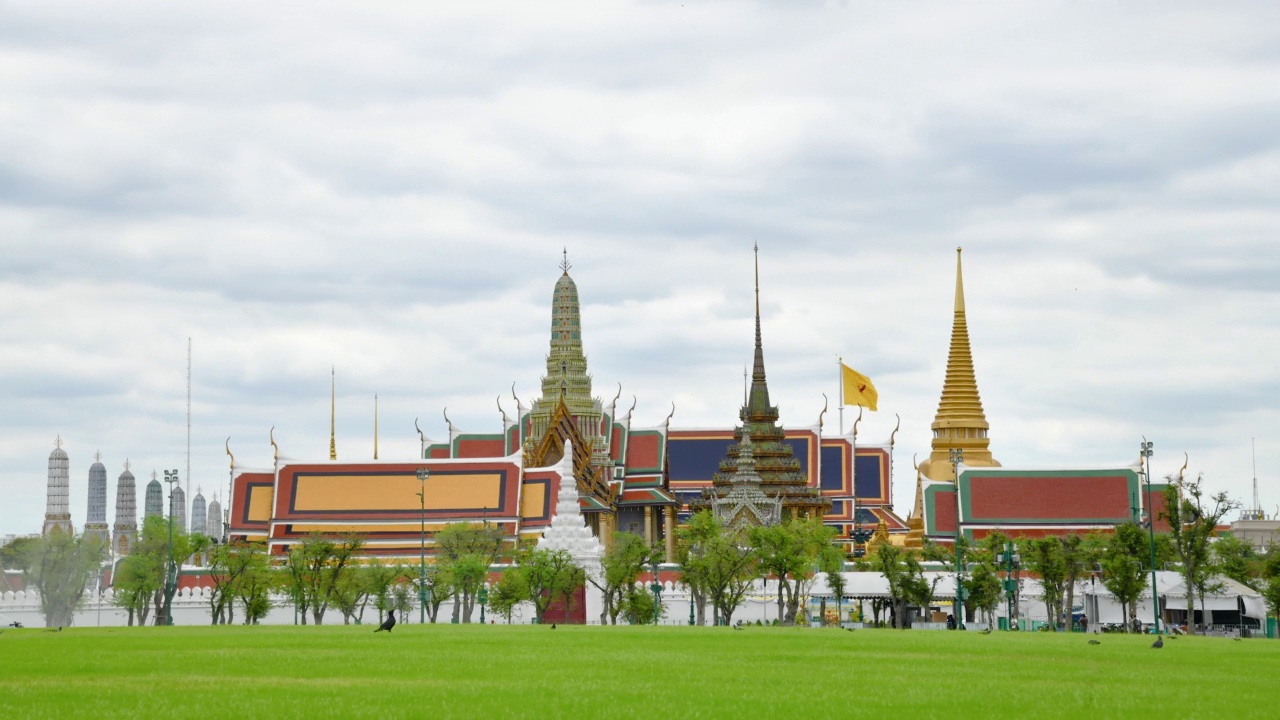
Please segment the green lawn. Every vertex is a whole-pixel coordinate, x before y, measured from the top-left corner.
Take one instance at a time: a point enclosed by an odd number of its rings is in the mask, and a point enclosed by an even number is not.
[[[1159,651],[1149,649],[1150,638],[1104,635],[1099,646],[1089,646],[1082,635],[817,630],[764,628],[600,627],[399,625],[393,634],[373,634],[370,626],[68,629],[58,634],[34,628],[0,633],[0,718],[141,717],[169,718],[438,717],[682,717],[903,717],[1049,717],[1272,718],[1280,716],[1280,641],[1178,638]]]

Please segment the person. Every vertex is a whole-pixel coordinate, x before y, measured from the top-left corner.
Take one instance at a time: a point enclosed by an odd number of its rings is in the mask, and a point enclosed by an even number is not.
[[[1088,620],[1087,615],[1082,615],[1079,624],[1082,632],[1088,632],[1087,626],[1088,624]]]
[[[947,614],[946,625],[948,630],[955,630],[955,617],[951,614]]]

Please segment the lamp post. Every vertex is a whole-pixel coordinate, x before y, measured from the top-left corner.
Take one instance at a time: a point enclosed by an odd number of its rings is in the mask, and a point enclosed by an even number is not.
[[[1150,458],[1153,453],[1153,443],[1149,441],[1144,436],[1139,450],[1144,463],[1144,474],[1146,483],[1147,501],[1147,513],[1150,542],[1153,612],[1154,632],[1160,636],[1159,609],[1159,602],[1157,585],[1154,528],[1155,515],[1151,492]]]
[[[952,448],[949,453],[955,479],[956,509],[956,536],[955,540],[956,560],[955,626],[956,630],[963,629],[963,609],[964,591],[962,583],[962,570],[963,566],[962,553],[961,516],[961,505],[958,467],[963,461],[963,448]]]
[[[420,624],[425,624],[425,608],[427,597],[425,571],[425,483],[429,476],[429,470],[424,467],[417,469],[416,475],[421,485],[421,491],[417,494],[420,499],[420,529],[420,581],[419,590],[420,616]]]
[[[178,469],[164,470],[165,482],[170,485],[169,498],[170,502],[169,515],[169,560],[166,573],[165,596],[165,625],[173,626],[172,609],[172,599],[177,589],[177,569],[175,563],[173,545],[173,529],[175,508],[174,503],[174,488],[179,481]]]
[[[650,586],[650,590],[654,593],[654,618],[653,622],[656,626],[659,622],[661,606],[661,596],[662,586],[658,578],[658,558],[655,553],[652,557],[652,565],[653,581]]]
[[[481,606],[480,625],[485,624],[486,618],[485,613],[488,596],[487,586],[482,584],[477,595],[477,599]]]
[[[853,555],[857,560],[866,556],[866,544],[872,535],[872,531],[864,528],[859,519],[859,508],[856,497],[854,498],[853,519],[853,528],[850,534],[853,542]]]
[[[1007,603],[1007,613],[1009,625],[1008,629],[1012,630],[1014,621],[1012,609],[1013,599],[1017,589],[1017,580],[1014,574],[1020,567],[1020,557],[1015,551],[1014,542],[1010,541],[1005,544],[1004,558],[1006,569],[1005,587]]]

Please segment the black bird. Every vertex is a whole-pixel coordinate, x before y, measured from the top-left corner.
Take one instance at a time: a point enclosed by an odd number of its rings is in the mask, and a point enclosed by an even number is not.
[[[553,623],[553,625],[551,627],[552,630],[556,629],[556,624]]]
[[[991,632],[992,632],[990,628],[988,628],[981,631],[980,630],[980,634],[987,635],[991,634]]]
[[[388,610],[388,615],[386,619],[375,631],[376,632],[384,631],[391,632],[396,623],[396,620],[394,616],[394,610]]]
[[[1091,639],[1087,642],[1091,645],[1099,645],[1101,644],[1099,640],[1095,639]]]
[[[1164,645],[1162,637],[1158,637],[1155,642],[1150,646],[1155,649],[1161,649]]]

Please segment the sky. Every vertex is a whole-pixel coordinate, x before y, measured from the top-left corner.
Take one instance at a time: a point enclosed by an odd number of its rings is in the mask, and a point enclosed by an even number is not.
[[[545,368],[552,292],[565,251],[582,299],[583,338],[597,396],[636,396],[635,427],[659,425],[675,405],[672,427],[733,426],[752,349],[752,244],[759,243],[763,332],[770,390],[785,426],[813,426],[828,395],[827,433],[836,431],[837,356],[876,382],[881,408],[862,420],[859,442],[886,442],[898,415],[894,504],[905,517],[915,497],[911,457],[927,455],[950,340],[957,246],[963,246],[968,325],[994,456],[1007,467],[1108,467],[1136,462],[1143,435],[1154,442],[1153,474],[1203,475],[1206,489],[1252,502],[1251,438],[1256,438],[1258,492],[1269,515],[1280,503],[1280,5],[1272,2],[851,2],[309,3],[0,3],[0,534],[39,532],[45,508],[47,457],[59,435],[71,459],[71,509],[77,527],[85,522],[87,470],[99,450],[109,471],[109,508],[126,458],[143,488],[152,470],[187,467],[187,342],[192,342],[190,486],[226,496],[228,440],[239,464],[270,466],[269,428],[287,457],[327,458],[331,368],[335,368],[338,458],[372,458],[375,392],[379,399],[379,457],[414,457],[417,421],[430,439],[447,437],[443,412],[462,431],[496,432],[514,391],[527,405]]]

